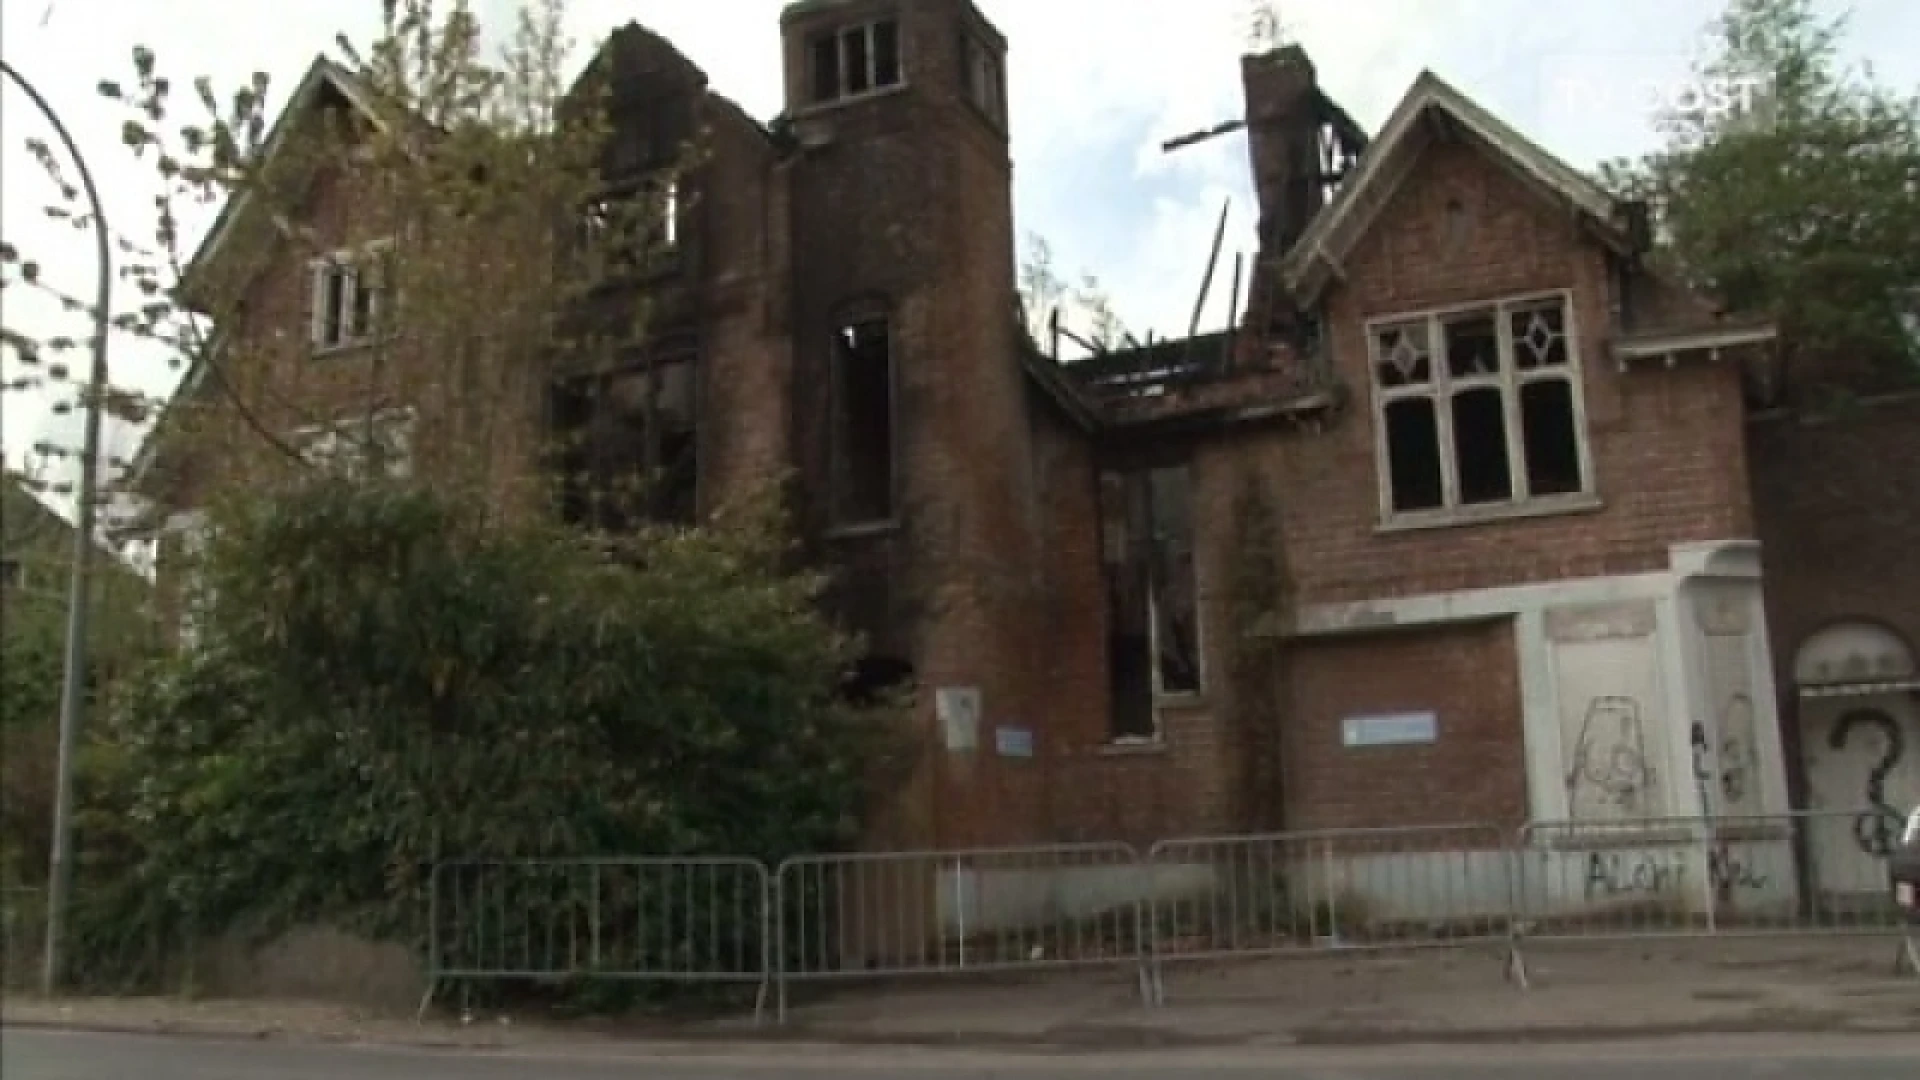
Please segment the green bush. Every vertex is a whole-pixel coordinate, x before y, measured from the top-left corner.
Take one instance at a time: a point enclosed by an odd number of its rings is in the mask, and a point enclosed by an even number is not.
[[[775,860],[852,841],[886,714],[844,706],[837,691],[852,645],[816,615],[817,579],[787,570],[778,519],[758,512],[714,529],[648,532],[612,556],[580,537],[542,524],[502,526],[426,489],[320,479],[218,507],[200,574],[206,588],[197,647],[155,663],[130,681],[88,758],[86,849],[101,858],[87,867],[120,901],[88,906],[123,939],[129,922],[189,921],[202,935],[239,928],[264,933],[319,919],[395,939],[419,933],[427,867],[437,859],[722,854]]]

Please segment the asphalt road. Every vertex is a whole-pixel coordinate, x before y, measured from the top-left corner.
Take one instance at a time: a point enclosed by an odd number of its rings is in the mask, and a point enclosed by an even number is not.
[[[1612,1043],[1590,1047],[1476,1048],[1404,1047],[1341,1051],[1302,1049],[1164,1054],[1031,1056],[925,1051],[842,1050],[820,1047],[770,1047],[664,1053],[636,1049],[617,1056],[525,1055],[306,1045],[259,1041],[242,1043],[10,1029],[0,1032],[0,1076],[8,1080],[549,1080],[605,1080],[643,1076],[651,1080],[824,1080],[830,1077],[914,1077],[918,1080],[1067,1080],[1098,1076],[1171,1080],[1523,1080],[1708,1080],[1907,1080],[1920,1075],[1920,1036],[1891,1039],[1775,1039],[1740,1037],[1657,1044]]]

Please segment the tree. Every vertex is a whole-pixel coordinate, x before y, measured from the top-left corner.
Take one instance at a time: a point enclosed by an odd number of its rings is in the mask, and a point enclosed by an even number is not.
[[[890,712],[851,708],[840,697],[839,675],[854,653],[817,611],[818,576],[783,570],[790,550],[771,501],[743,509],[707,529],[646,529],[628,566],[608,560],[578,533],[543,521],[502,522],[453,494],[414,482],[303,477],[268,498],[242,494],[221,501],[200,571],[207,588],[197,647],[159,661],[123,687],[109,727],[91,748],[92,782],[82,821],[94,850],[117,853],[112,867],[95,866],[83,928],[93,942],[120,942],[132,927],[156,930],[188,914],[201,935],[327,922],[394,939],[412,935],[427,895],[423,869],[441,857],[749,856],[770,862],[855,841],[875,757],[884,750]],[[537,927],[562,896],[527,901],[527,923]],[[688,927],[739,918],[723,907],[689,914]],[[725,926],[752,941],[761,926]],[[681,943],[661,938],[661,964]]]
[[[646,304],[635,301],[613,318],[580,319],[583,298],[659,256],[671,185],[697,159],[692,146],[661,184],[619,199],[606,197],[607,72],[597,64],[571,77],[564,0],[532,0],[494,58],[485,54],[481,24],[464,1],[385,0],[383,33],[364,51],[340,38],[338,69],[360,89],[356,109],[271,121],[270,80],[264,72],[230,91],[193,79],[189,104],[150,48],[134,49],[131,79],[101,81],[101,93],[124,107],[123,143],[153,181],[155,214],[146,232],[117,237],[139,308],[114,314],[116,328],[160,347],[189,377],[157,433],[161,450],[218,462],[222,483],[238,484],[327,464],[364,468],[404,437],[411,468],[498,505],[534,505],[523,487],[549,481],[522,468],[543,431],[539,392],[557,356],[611,356],[644,340]],[[311,199],[324,183],[355,192],[355,234],[385,240],[377,258],[351,268],[384,307],[362,313],[377,330],[330,364],[333,391],[317,401],[302,370],[310,344],[285,323],[248,318],[254,276],[269,260],[332,263],[341,241],[310,221]],[[215,207],[247,207],[252,230],[237,228],[228,246],[243,251],[216,269],[192,263],[188,220]],[[17,283],[46,287],[31,252],[6,251]],[[37,352],[57,354],[78,344],[8,328]],[[79,196],[41,146],[37,151],[67,203]],[[396,404],[411,416],[406,432],[391,430]],[[63,204],[48,212],[86,226],[85,218]]]
[[[1609,163],[1602,176],[1615,190],[1650,201],[1664,251],[1684,277],[1736,310],[1767,312],[1777,318],[1791,355],[1874,358],[1885,371],[1909,378],[1919,371],[1915,342],[1902,320],[1920,308],[1914,289],[1920,285],[1920,105],[1872,81],[1871,73],[1845,70],[1836,55],[1843,21],[1817,15],[1811,0],[1733,0],[1711,28],[1711,52],[1696,73],[1705,92],[1659,117],[1668,145],[1640,160]]]
[[[1112,305],[1111,301],[1095,274],[1083,273],[1077,286],[1061,276],[1056,267],[1050,243],[1038,233],[1029,233],[1019,271],[1020,300],[1028,334],[1045,349],[1052,340],[1052,321],[1058,315],[1063,329],[1100,351],[1118,349],[1128,334]]]

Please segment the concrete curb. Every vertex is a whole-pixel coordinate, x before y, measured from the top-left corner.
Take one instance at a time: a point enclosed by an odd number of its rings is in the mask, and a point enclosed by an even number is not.
[[[363,1031],[294,1029],[275,1025],[241,1025],[191,1021],[125,1022],[40,1018],[6,1019],[3,1026],[14,1029],[244,1041],[280,1041],[321,1045],[360,1045],[470,1052],[533,1050],[561,1045],[639,1048],[792,1047],[801,1046],[1018,1051],[1029,1053],[1071,1054],[1299,1046],[1305,1048],[1376,1047],[1386,1045],[1553,1045],[1732,1035],[1840,1035],[1865,1038],[1912,1034],[1916,1028],[1858,1023],[1839,1015],[1813,1013],[1669,1024],[1451,1029],[1371,1027],[1303,1027],[1287,1031],[1202,1035],[1142,1026],[1071,1025],[1032,1035],[957,1031],[875,1033],[816,1027],[727,1031],[626,1032],[533,1028],[507,1036],[423,1029],[415,1036],[387,1028]]]

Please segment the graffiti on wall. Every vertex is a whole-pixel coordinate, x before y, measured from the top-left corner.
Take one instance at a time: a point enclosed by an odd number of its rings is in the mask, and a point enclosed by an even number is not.
[[[1829,739],[1830,749],[1837,751],[1844,750],[1856,731],[1866,729],[1879,732],[1882,739],[1882,754],[1869,771],[1865,783],[1865,802],[1870,809],[1855,818],[1854,836],[1861,850],[1872,857],[1885,858],[1891,853],[1896,835],[1903,821],[1900,811],[1886,801],[1885,785],[1887,776],[1897,767],[1905,755],[1905,740],[1900,725],[1892,716],[1878,709],[1859,709],[1845,714],[1833,725]]]
[[[1734,693],[1722,706],[1719,717],[1719,744],[1717,753],[1710,752],[1710,737],[1704,725],[1697,721],[1691,727],[1690,737],[1694,778],[1704,806],[1710,811],[1738,812],[1750,797],[1757,795],[1758,755],[1753,717],[1754,709],[1752,698],[1747,693]]]
[[[1578,820],[1581,806],[1600,808],[1606,817],[1644,817],[1655,802],[1656,771],[1649,753],[1641,704],[1630,696],[1610,695],[1593,698],[1586,709],[1568,761],[1565,783],[1570,816]]]
[[[1689,865],[1685,854],[1677,851],[1668,853],[1648,852],[1593,852],[1588,854],[1585,878],[1585,896],[1589,900],[1681,893],[1687,885]],[[1757,891],[1768,887],[1771,879],[1759,866],[1722,845],[1708,855],[1709,882],[1716,894],[1725,895],[1741,890]]]

